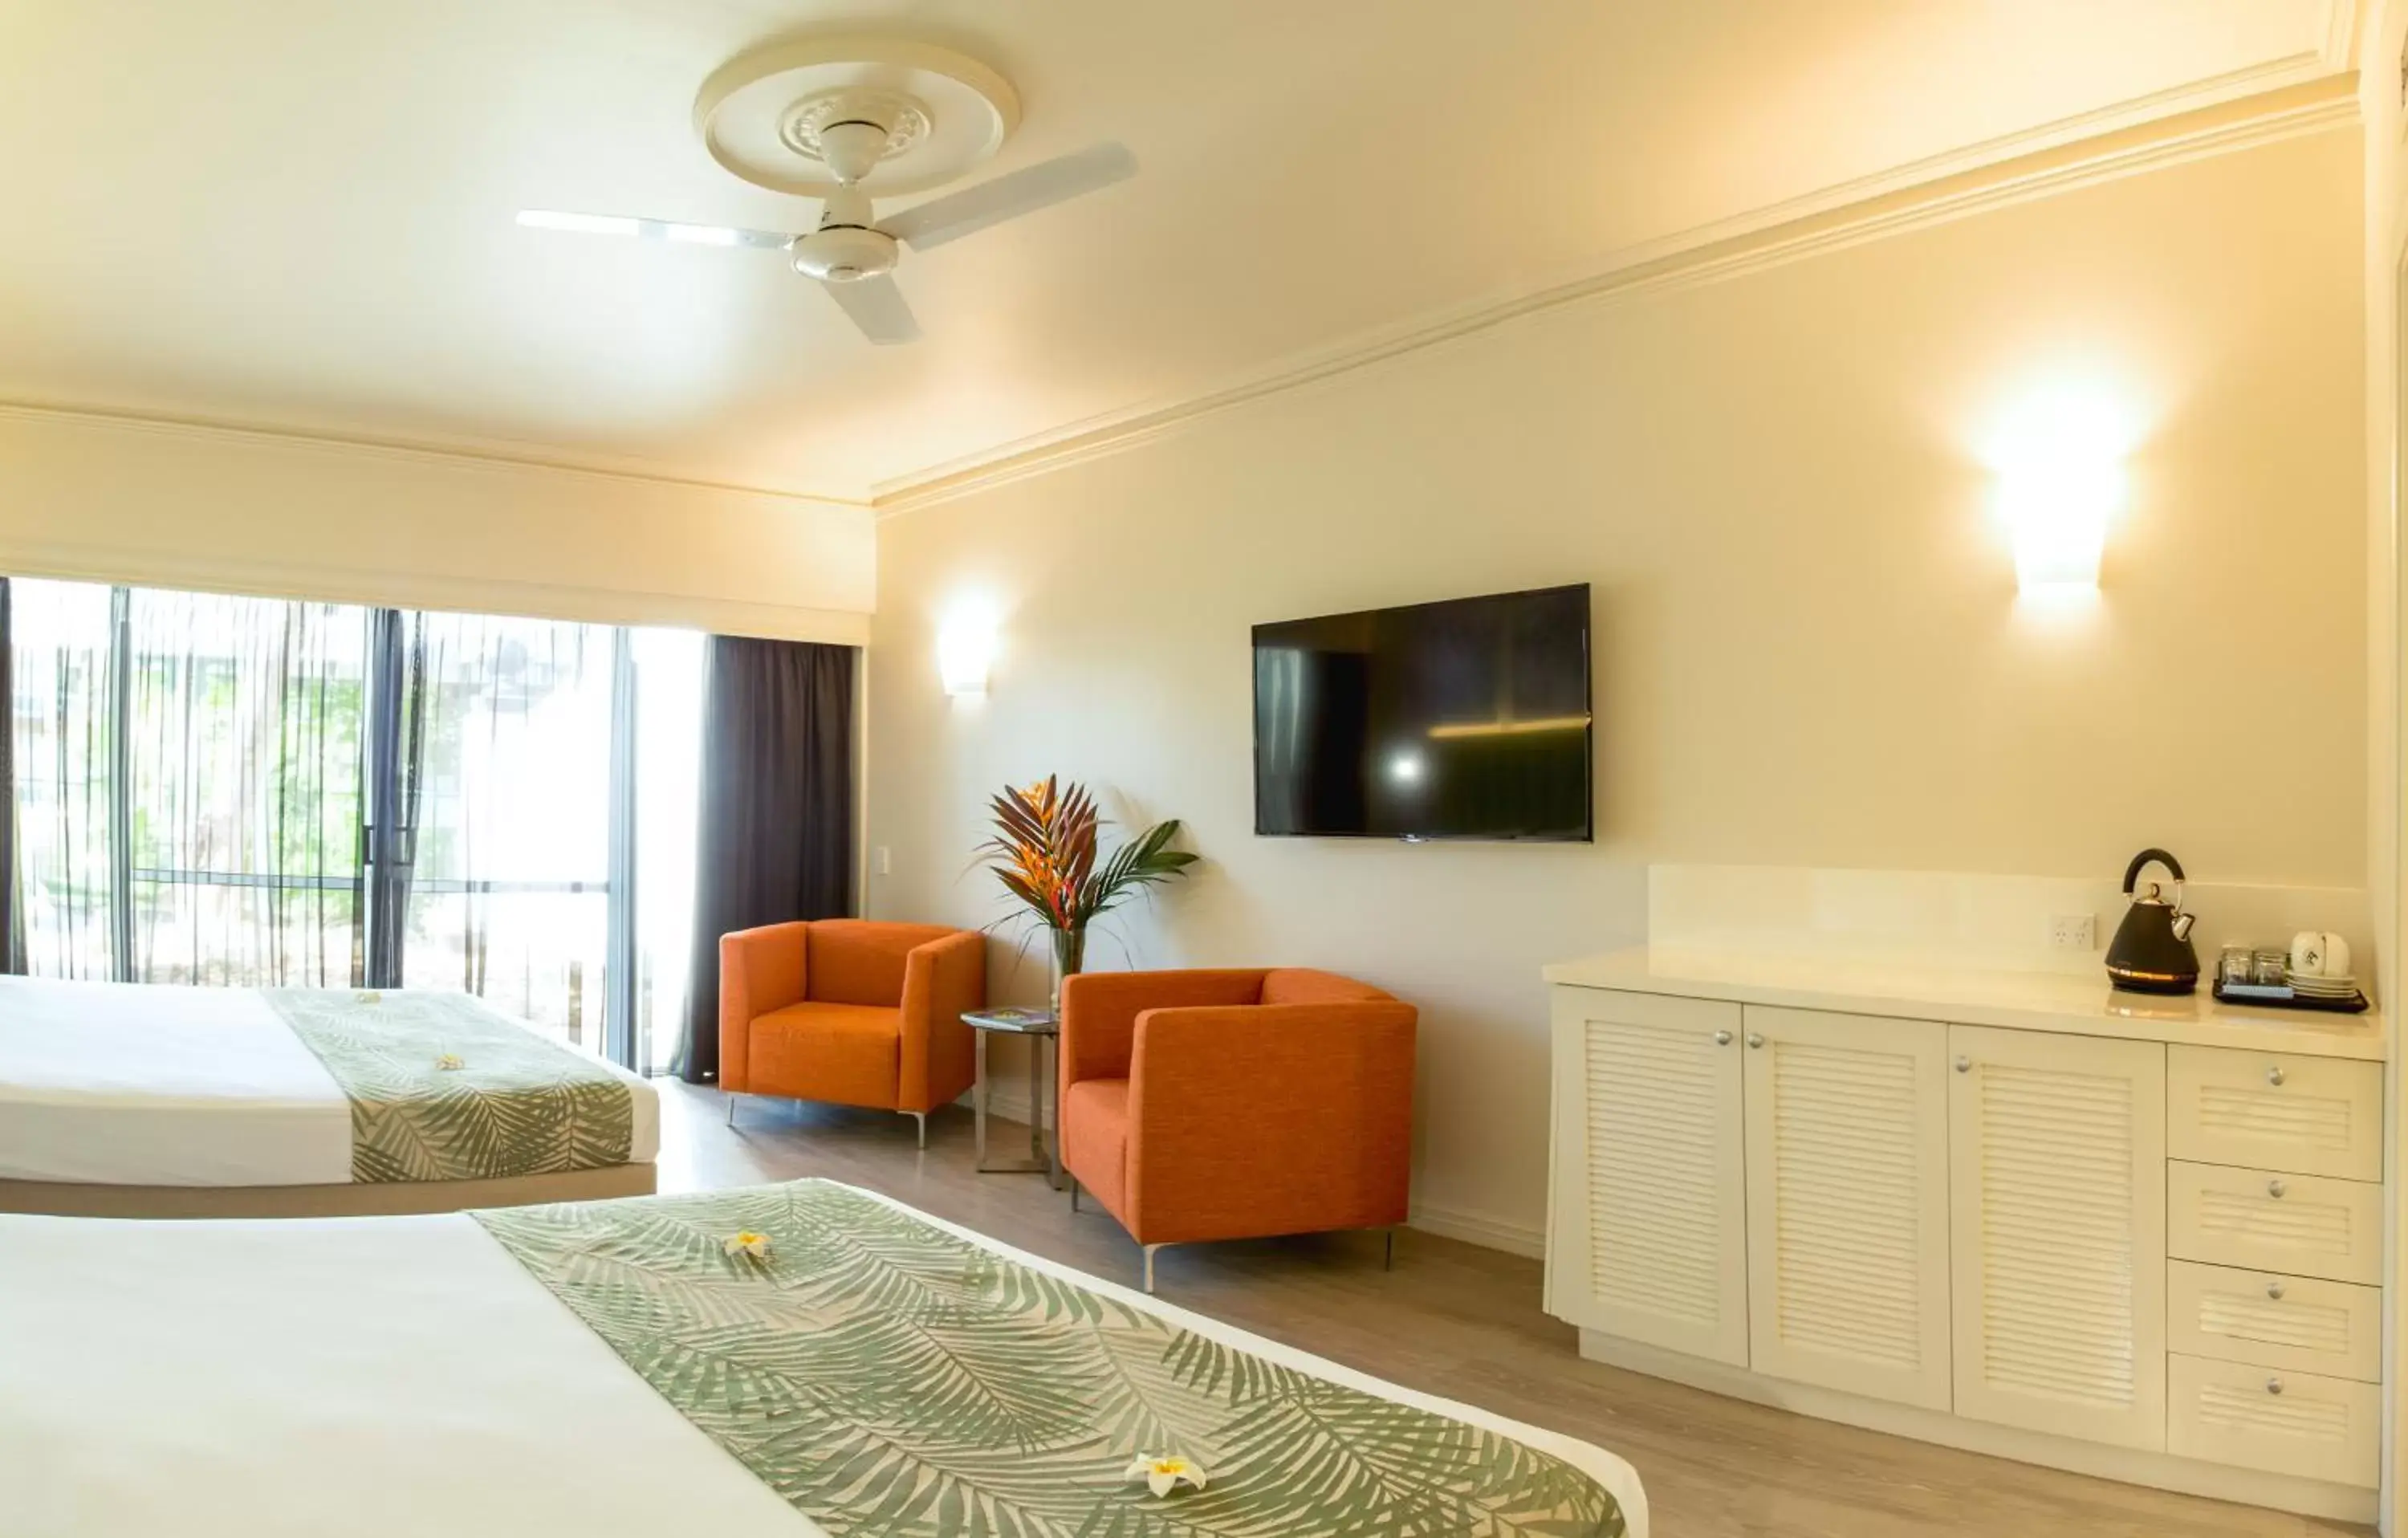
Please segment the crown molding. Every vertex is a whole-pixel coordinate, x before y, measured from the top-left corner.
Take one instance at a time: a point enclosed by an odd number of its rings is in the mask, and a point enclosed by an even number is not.
[[[1621,252],[1600,268],[1515,296],[1492,296],[1298,354],[1202,393],[1099,415],[875,484],[871,503],[882,519],[1120,452],[1206,417],[1567,306],[1698,286],[2074,189],[2355,124],[2360,116],[2356,76],[2329,60],[2349,55],[2356,36],[2357,0],[2331,0],[2321,49],[1884,173]]]
[[[645,461],[623,457],[562,453],[480,439],[360,435],[227,420],[26,399],[0,399],[0,420],[133,432],[213,444],[239,443],[258,448],[325,452],[462,468],[543,472],[805,502],[868,510],[872,505],[864,498],[677,473]]]
[[[867,612],[709,597],[666,590],[541,581],[497,575],[381,570],[316,562],[195,555],[185,551],[149,551],[122,545],[15,537],[0,532],[0,569],[15,576],[376,606],[393,606],[476,613],[524,614],[590,624],[681,626],[716,633],[861,646],[868,644],[871,615]]]

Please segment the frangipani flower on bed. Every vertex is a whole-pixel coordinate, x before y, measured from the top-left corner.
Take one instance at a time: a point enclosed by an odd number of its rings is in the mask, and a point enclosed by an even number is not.
[[[1158,1457],[1140,1456],[1128,1466],[1125,1477],[1131,1480],[1142,1479],[1155,1497],[1167,1499],[1181,1483],[1201,1491],[1207,1482],[1205,1471],[1185,1458],[1175,1455]]]
[[[435,1058],[435,1067],[439,1071],[457,1071],[465,1068],[465,1060],[457,1055],[450,1052],[443,1052]]]
[[[381,994],[377,991],[360,991],[355,994],[355,1000],[361,1004],[369,1005],[379,1004],[381,1000]]]
[[[729,1236],[724,1242],[724,1252],[731,1257],[743,1256],[757,1260],[766,1260],[770,1255],[772,1244],[769,1235],[746,1229]]]

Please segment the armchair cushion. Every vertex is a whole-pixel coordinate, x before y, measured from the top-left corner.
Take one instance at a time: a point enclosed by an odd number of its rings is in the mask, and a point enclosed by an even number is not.
[[[1258,970],[1190,970],[1140,972],[1080,973],[1063,980],[1060,1077],[1067,1107],[1067,1085],[1088,1077],[1127,1078],[1136,1020],[1142,1011],[1168,1007],[1251,1004],[1256,1001],[1265,973]]]
[[[1392,996],[1371,985],[1328,972],[1309,969],[1287,968],[1266,970],[1255,1003],[1269,1005],[1373,1002],[1391,1000]]]
[[[892,1107],[896,1103],[903,1016],[898,1009],[807,1001],[758,1017],[752,1023],[750,1073],[752,1084],[807,1087],[808,1098],[852,1105]]]
[[[902,1002],[907,958],[914,947],[958,932],[943,927],[858,920],[822,920],[808,925],[807,999],[815,1002],[896,1007]]]

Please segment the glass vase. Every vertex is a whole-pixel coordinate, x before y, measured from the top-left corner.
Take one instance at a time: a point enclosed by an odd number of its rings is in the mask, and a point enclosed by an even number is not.
[[[1085,938],[1084,927],[1060,928],[1052,930],[1053,968],[1051,1005],[1058,1019],[1061,1005],[1062,985],[1065,979],[1082,970]]]

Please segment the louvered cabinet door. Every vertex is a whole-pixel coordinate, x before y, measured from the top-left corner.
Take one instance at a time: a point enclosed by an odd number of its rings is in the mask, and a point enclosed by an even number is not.
[[[1950,1028],[1950,1161],[1955,1410],[1961,1416],[2092,1441],[2162,1450],[2166,1438],[2165,1262],[2166,1257],[2165,1050],[2161,1044],[1958,1026]]]
[[[1935,1409],[1951,1408],[1946,1027],[1941,1024],[1748,1006],[1743,1013],[1751,1364],[1756,1373]]]
[[[1555,1102],[1555,1192],[1547,1286],[1551,1313],[1604,1334],[1736,1365],[1748,1363],[1740,1006],[1722,1002],[1558,986],[1554,1006]]]

